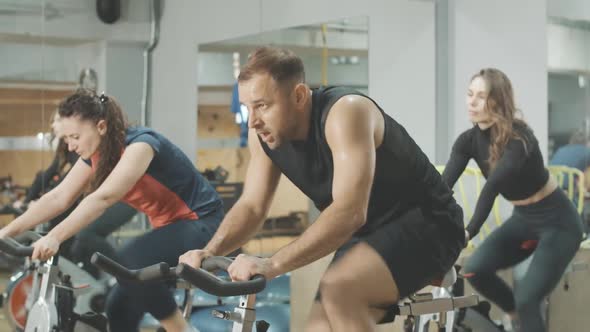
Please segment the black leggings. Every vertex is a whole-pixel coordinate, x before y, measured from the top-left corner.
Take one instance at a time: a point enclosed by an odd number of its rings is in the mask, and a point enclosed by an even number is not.
[[[558,189],[544,199],[531,205],[515,207],[512,216],[506,221],[485,240],[468,260],[464,268],[464,272],[475,289],[506,312],[517,312],[520,320],[521,330],[525,332],[538,332],[546,330],[541,313],[540,305],[545,297],[555,288],[568,265],[578,250],[582,237],[582,228],[581,219],[575,208],[562,191]],[[528,270],[513,293],[506,283],[496,275],[496,271],[511,267],[535,253]]]
[[[108,257],[115,258],[115,250],[107,239],[109,235],[128,222],[137,214],[137,210],[122,202],[118,202],[106,210],[98,219],[88,226],[80,231],[74,238],[71,248],[71,257],[74,262],[83,264],[84,269],[97,278],[99,277],[99,271],[95,266],[90,263],[90,258],[95,252],[99,252]]]
[[[125,266],[132,269],[142,268],[161,262],[165,262],[172,266],[177,266],[179,256],[190,250],[203,248],[212,237],[223,217],[223,211],[213,213],[198,220],[177,221],[165,226],[156,229],[135,239],[117,254],[117,259]],[[107,299],[106,312],[109,322],[110,332],[127,332],[138,331],[139,324],[144,314],[148,312],[158,320],[168,318],[178,309],[169,285],[163,282],[133,283],[119,281],[117,285],[112,289]]]

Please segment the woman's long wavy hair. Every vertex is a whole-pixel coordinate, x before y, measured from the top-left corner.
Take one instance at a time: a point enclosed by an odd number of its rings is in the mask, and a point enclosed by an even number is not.
[[[483,68],[471,78],[472,82],[476,77],[480,77],[485,81],[488,92],[485,109],[490,115],[494,124],[490,127],[490,136],[491,144],[489,148],[489,157],[488,161],[490,169],[494,169],[498,160],[501,158],[504,149],[510,139],[517,139],[522,141],[525,147],[525,152],[527,146],[526,137],[514,130],[514,124],[527,128],[527,124],[516,115],[520,112],[516,107],[512,85],[508,77],[500,70],[493,68]]]
[[[96,167],[94,177],[91,182],[89,192],[93,192],[101,185],[117,164],[125,147],[125,143],[126,131],[128,124],[119,104],[112,97],[104,95],[97,95],[94,91],[86,89],[78,89],[71,95],[61,102],[58,109],[59,115],[63,118],[71,117],[75,116],[84,121],[90,121],[95,124],[102,120],[106,121],[106,133],[102,137],[97,152],[99,156],[99,161]]]
[[[64,175],[64,171],[68,162],[67,158],[68,152],[68,147],[62,137],[58,137],[52,127],[52,129],[49,138],[49,145],[53,147],[53,143],[57,138],[57,144],[55,152],[55,159],[57,160],[58,166],[57,170],[60,176]],[[59,117],[58,110],[56,110],[52,113],[51,120],[51,125],[56,121],[56,117]]]
[[[74,165],[68,165],[68,146],[62,138],[61,137],[58,141],[57,146],[55,153],[55,157],[57,160],[58,166],[57,170],[60,177],[64,175],[69,168]]]

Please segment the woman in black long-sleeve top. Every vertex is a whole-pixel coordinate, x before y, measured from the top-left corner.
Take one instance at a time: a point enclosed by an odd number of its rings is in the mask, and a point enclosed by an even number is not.
[[[521,331],[537,332],[546,330],[541,314],[540,304],[557,284],[567,266],[576,253],[582,238],[582,224],[576,209],[546,170],[537,140],[532,131],[525,122],[515,117],[516,111],[511,83],[507,76],[497,69],[483,69],[472,77],[466,99],[469,117],[474,126],[460,135],[453,146],[451,157],[443,174],[443,179],[449,186],[453,186],[471,158],[475,160],[487,180],[478,198],[474,213],[466,229],[468,238],[473,238],[478,232],[490,213],[496,197],[499,193],[514,205],[513,213],[501,226],[490,234],[467,261],[463,271],[475,289],[510,315],[514,323],[520,326]],[[534,253],[534,257],[526,274],[514,293],[496,274],[497,270],[512,267]]]
[[[67,146],[62,139],[59,139],[54,159],[48,168],[42,171],[38,172],[33,182],[30,187],[24,200],[24,203],[27,204],[39,198],[44,193],[56,186],[65,175],[71,166],[73,166],[79,157],[75,152],[68,151]]]
[[[23,201],[15,202],[15,207],[18,208],[32,204],[44,194],[59,184],[71,167],[75,164],[79,157],[75,152],[69,151],[67,145],[61,137],[59,133],[59,116],[56,111],[52,116],[51,121],[51,127],[52,131],[49,143],[52,144],[56,139],[57,141],[54,158],[51,164],[44,170],[38,172]],[[49,229],[53,228],[70,213],[77,204],[74,204],[74,206],[52,219],[49,223]]]

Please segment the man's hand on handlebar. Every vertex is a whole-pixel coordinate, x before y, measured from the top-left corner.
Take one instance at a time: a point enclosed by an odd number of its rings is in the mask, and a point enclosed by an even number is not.
[[[235,259],[233,263],[228,267],[228,272],[232,280],[237,281],[245,281],[249,280],[256,275],[263,275],[268,281],[278,275],[273,267],[272,262],[270,258],[262,258],[243,254],[239,254]]]
[[[34,249],[33,252],[32,259],[37,259],[43,261],[47,260],[53,256],[58,252],[60,246],[60,242],[52,236],[48,234],[35,242],[33,245]]]
[[[201,264],[204,259],[214,256],[209,250],[201,249],[197,250],[192,250],[187,252],[180,256],[178,262],[179,264],[183,263],[197,269],[201,267]]]

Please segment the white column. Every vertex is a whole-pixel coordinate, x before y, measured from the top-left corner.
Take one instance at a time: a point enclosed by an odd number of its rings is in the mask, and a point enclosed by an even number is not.
[[[137,125],[141,123],[141,104],[143,92],[143,49],[147,43],[131,43],[109,42],[106,46],[106,91],[116,97],[128,117],[130,124]]]
[[[376,99],[389,114],[402,123],[430,158],[434,156],[435,137],[434,98],[435,85],[434,22],[434,4],[430,2],[399,0],[394,1],[372,0],[363,3],[352,0],[331,0],[321,1],[303,0],[296,3],[286,0],[210,1],[206,0],[194,1],[166,1],[161,27],[161,40],[154,56],[154,79],[152,85],[152,120],[153,126],[182,146],[185,151],[193,156],[196,149],[196,107],[197,57],[196,44],[218,41],[286,27],[318,23],[343,18],[363,15],[369,17],[369,94]]]
[[[523,111],[525,119],[532,128],[539,141],[542,153],[546,159],[548,132],[547,89],[547,48],[546,5],[544,1],[530,0],[517,1],[503,0],[495,1],[475,0],[469,1],[449,0],[449,9],[454,15],[451,25],[452,37],[452,55],[449,66],[451,80],[449,108],[454,116],[454,127],[450,134],[455,138],[463,131],[471,126],[466,115],[465,96],[470,79],[480,68],[495,67],[506,73],[511,80],[514,88],[517,107]]]
[[[151,90],[151,126],[177,145],[194,161],[196,156],[197,141],[196,143],[197,105],[197,46],[194,27],[195,23],[196,7],[191,1],[166,1],[160,26],[160,41],[153,54]]]

